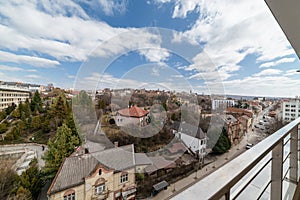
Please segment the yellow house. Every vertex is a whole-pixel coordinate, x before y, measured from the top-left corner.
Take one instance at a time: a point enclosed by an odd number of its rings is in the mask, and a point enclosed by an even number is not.
[[[122,199],[131,200],[135,199],[136,188],[135,179],[135,169],[134,144],[121,147],[117,147],[97,152],[81,154],[75,153],[65,159],[59,169],[48,191],[48,200],[100,200],[104,199],[111,200],[120,200]]]

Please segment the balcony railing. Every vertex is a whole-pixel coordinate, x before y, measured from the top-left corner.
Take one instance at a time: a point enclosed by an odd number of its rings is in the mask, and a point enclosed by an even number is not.
[[[171,198],[175,200],[188,199],[223,199],[227,200],[234,199],[250,200],[257,199],[269,199],[273,200],[286,199],[293,199],[299,179],[299,136],[300,132],[299,130],[300,118],[298,118],[291,122],[256,145],[203,179]]]

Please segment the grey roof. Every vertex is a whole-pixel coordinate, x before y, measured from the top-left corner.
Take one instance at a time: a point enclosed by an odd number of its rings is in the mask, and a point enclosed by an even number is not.
[[[220,116],[223,120],[225,123],[233,123],[237,122],[237,120],[234,116],[230,115],[220,115]]]
[[[135,163],[134,156],[134,144],[121,147],[107,149],[102,151],[79,155],[73,154],[65,159],[60,168],[48,191],[50,194],[61,191],[74,186],[84,183],[84,178],[89,176],[95,169],[100,163],[107,167],[111,169],[118,170],[123,170],[132,167],[134,167]]]
[[[50,193],[54,193],[79,184],[83,182],[84,181],[84,177],[87,177],[95,168],[99,162],[90,154],[83,154],[85,155],[75,156],[71,156],[65,159],[52,184],[49,190]]]
[[[205,138],[205,134],[201,128],[187,123],[180,123],[180,126],[179,124],[177,131],[178,129],[178,132],[186,134],[196,138],[201,139]]]
[[[132,144],[133,145],[121,146],[123,147],[112,148],[102,151],[92,153],[93,156],[102,164],[106,166],[111,169],[118,170],[122,170],[130,168],[135,166],[134,151],[134,145]]]
[[[138,165],[151,165],[152,163],[152,162],[149,158],[145,153],[135,153],[135,164]]]

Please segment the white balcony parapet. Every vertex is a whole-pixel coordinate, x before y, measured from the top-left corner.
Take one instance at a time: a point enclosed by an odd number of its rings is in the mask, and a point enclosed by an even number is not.
[[[271,174],[268,176],[263,177],[266,179],[259,189],[258,187],[259,192],[250,193],[249,199],[258,199],[262,197],[273,200],[286,199],[292,199],[299,180],[299,138],[299,130],[300,118],[298,118],[291,122],[239,156],[218,169],[214,172],[188,188],[174,195],[171,199],[175,200],[188,199],[198,199],[202,200],[213,199],[245,199],[240,196],[251,184],[251,182],[261,174]]]

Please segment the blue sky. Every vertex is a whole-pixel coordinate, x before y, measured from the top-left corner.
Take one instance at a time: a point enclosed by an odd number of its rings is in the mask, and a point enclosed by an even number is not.
[[[31,0],[25,1],[12,0],[0,2],[0,80],[7,81],[19,81],[43,84],[52,83],[56,86],[67,88],[119,88],[123,87],[174,90],[191,90],[196,92],[268,96],[284,96],[293,97],[300,94],[300,78],[296,71],[300,66],[299,60],[265,3],[260,0],[243,0],[239,1],[231,0],[149,0],[145,1],[141,0],[92,0],[88,1],[78,0]]]

